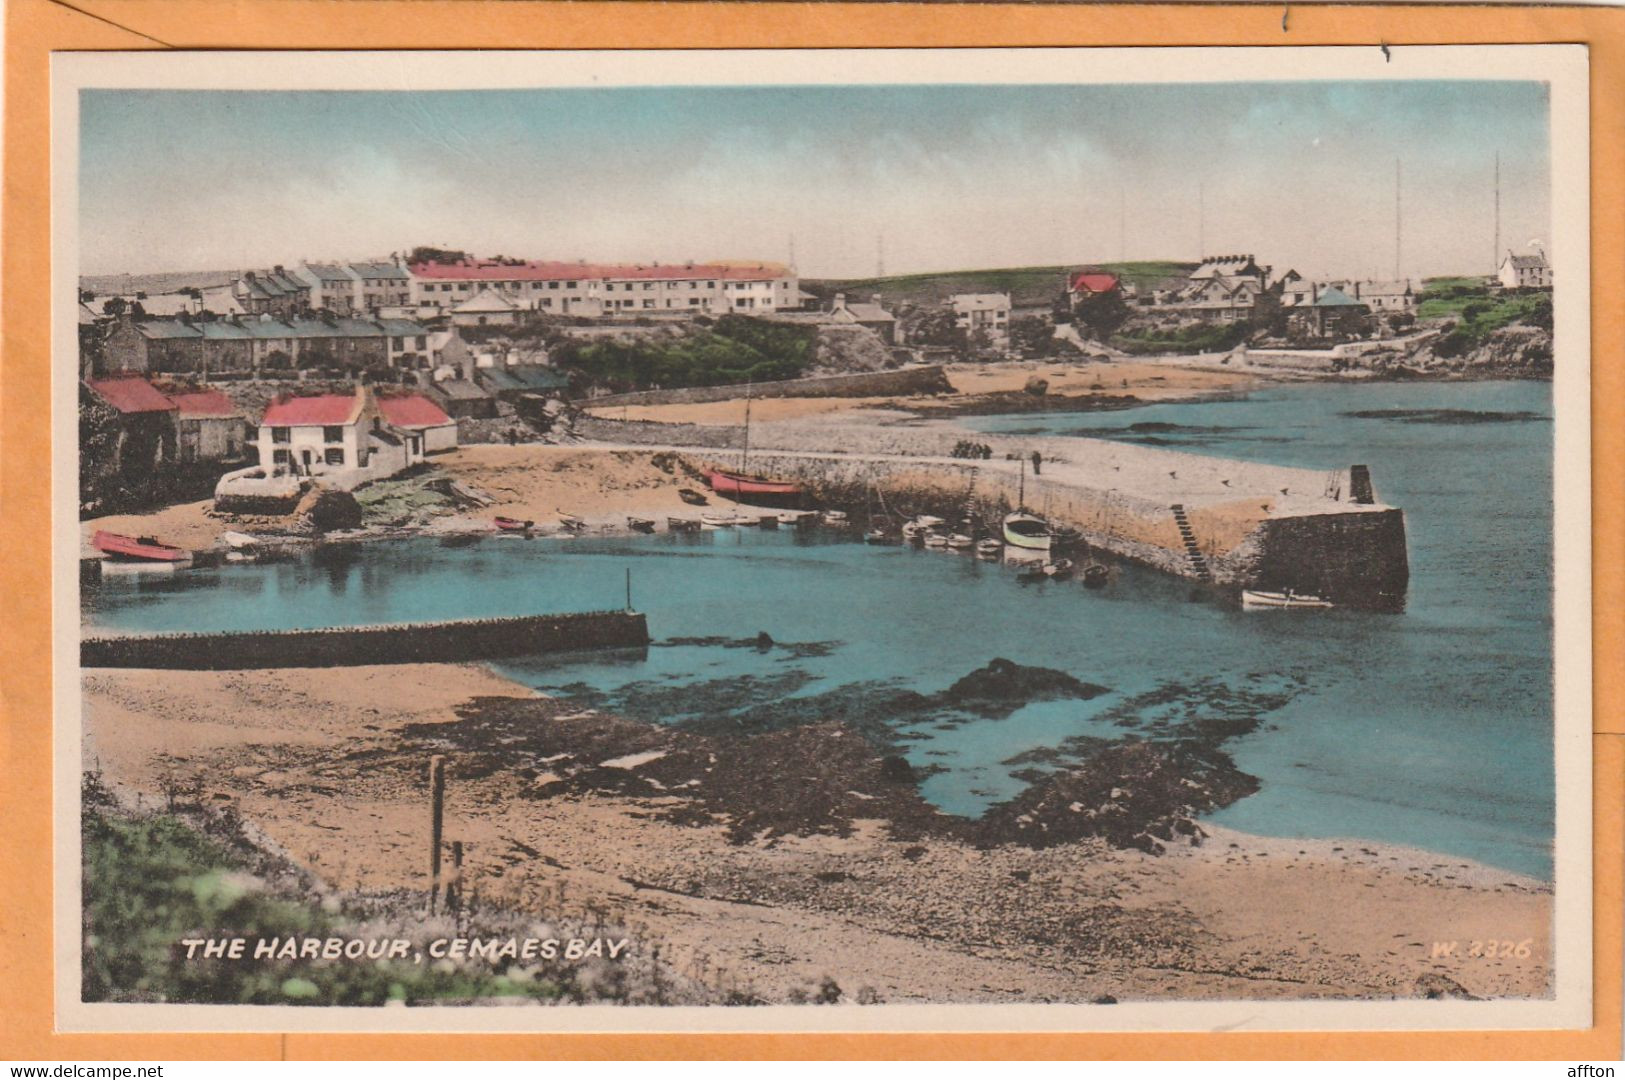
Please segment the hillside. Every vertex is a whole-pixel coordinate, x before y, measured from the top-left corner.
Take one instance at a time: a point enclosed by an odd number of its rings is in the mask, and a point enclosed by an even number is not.
[[[906,303],[935,307],[956,293],[979,292],[1009,292],[1016,307],[1048,304],[1057,298],[1068,275],[1084,266],[1078,265],[969,270],[855,279],[803,279],[802,287],[825,301],[840,291],[855,299],[865,299],[878,292],[888,305]],[[1196,264],[1167,261],[1087,264],[1091,267],[1110,272],[1142,288],[1150,288],[1166,278],[1188,274]]]

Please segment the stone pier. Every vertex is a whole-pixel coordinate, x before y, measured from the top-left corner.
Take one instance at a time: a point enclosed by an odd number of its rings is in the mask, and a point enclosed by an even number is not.
[[[993,461],[887,454],[753,450],[748,460],[751,473],[801,481],[820,503],[861,511],[886,509],[894,516],[928,512],[955,519],[967,504],[989,524],[1019,504],[1080,532],[1092,547],[1175,575],[1228,587],[1294,591],[1323,596],[1350,607],[1402,609],[1409,577],[1404,512],[1376,501],[1375,479],[1363,464],[1322,471],[1267,465],[1093,439],[1001,439]],[[733,452],[691,448],[683,451],[697,463],[733,469],[741,463]],[[1039,448],[1043,464],[1036,478],[1027,455]],[[1022,461],[1004,458],[1018,444]]]

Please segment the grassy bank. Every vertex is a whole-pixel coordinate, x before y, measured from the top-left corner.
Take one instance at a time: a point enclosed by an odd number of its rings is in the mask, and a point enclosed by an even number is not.
[[[82,823],[83,905],[82,976],[85,1001],[309,1005],[464,1004],[492,1001],[554,1003],[661,1003],[671,1000],[671,983],[660,978],[657,964],[549,961],[431,960],[421,951],[434,938],[570,937],[562,927],[536,927],[503,911],[428,918],[417,893],[365,897],[328,892],[305,871],[254,847],[233,812],[196,808],[181,787],[168,793],[172,811],[136,814],[118,807],[93,774],[85,780]],[[257,940],[410,941],[403,959],[252,959]],[[241,938],[248,942],[243,959],[188,957],[185,940]],[[615,936],[603,928],[581,937]]]
[[[826,298],[839,291],[863,300],[878,292],[888,304],[907,303],[935,307],[956,293],[998,292],[1010,294],[1015,305],[1047,304],[1059,298],[1068,275],[1080,268],[1081,264],[940,272],[855,279],[808,280],[803,283],[806,289]],[[1124,282],[1146,288],[1166,278],[1188,273],[1195,265],[1164,260],[1090,264],[1098,269],[1118,275]]]

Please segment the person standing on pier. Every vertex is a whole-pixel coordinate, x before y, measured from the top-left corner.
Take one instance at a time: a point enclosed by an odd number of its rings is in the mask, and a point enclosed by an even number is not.
[[[1034,475],[1040,475],[1042,459],[1041,454],[1038,450],[1034,450],[1031,455],[1031,459]]]

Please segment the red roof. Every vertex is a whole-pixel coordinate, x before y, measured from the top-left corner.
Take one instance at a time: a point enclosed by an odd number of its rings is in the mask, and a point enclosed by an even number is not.
[[[241,412],[225,394],[218,390],[197,390],[184,392],[171,392],[167,396],[176,407],[180,418],[187,419],[232,418],[240,416]]]
[[[1081,292],[1102,293],[1111,291],[1117,288],[1120,280],[1113,274],[1100,272],[1080,272],[1073,277],[1069,289],[1074,292]]]
[[[380,412],[389,423],[397,427],[412,428],[437,426],[452,423],[450,417],[434,403],[420,394],[378,398],[377,402]]]
[[[349,424],[358,407],[358,398],[353,395],[328,394],[324,395],[289,398],[275,402],[268,407],[261,422],[262,426],[334,426]]]
[[[414,263],[409,266],[410,273],[418,279],[488,281],[627,279],[650,280],[723,279],[728,280],[772,280],[789,276],[789,271],[781,265],[768,263],[758,265],[736,264],[653,265],[595,264],[538,261],[515,263],[470,261],[452,264],[434,263]]]
[[[88,380],[87,385],[117,411],[126,414],[172,411],[177,407],[166,397],[143,378],[136,376],[127,376]]]

